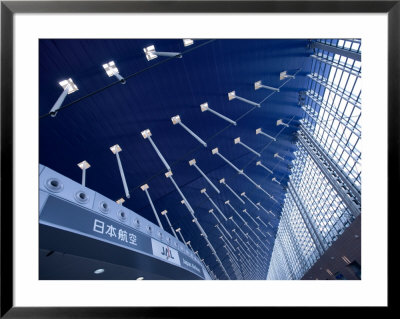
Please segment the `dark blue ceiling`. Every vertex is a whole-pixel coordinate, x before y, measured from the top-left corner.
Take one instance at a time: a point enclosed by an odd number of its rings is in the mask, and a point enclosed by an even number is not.
[[[256,210],[247,202],[243,206],[218,180],[224,177],[229,185],[239,193],[244,192],[255,202],[260,202],[267,209],[272,209],[279,217],[280,207],[217,156],[210,153],[217,146],[221,153],[277,199],[282,204],[285,192],[283,187],[271,181],[272,175],[255,164],[260,158],[232,141],[237,137],[258,152],[265,147],[261,159],[264,165],[274,169],[274,175],[284,185],[288,178],[290,161],[295,147],[292,142],[295,125],[285,129],[275,123],[279,119],[296,123],[302,112],[298,105],[298,92],[306,89],[306,75],[311,65],[306,40],[217,40],[195,48],[209,40],[197,40],[192,46],[185,48],[181,39],[52,40],[42,39],[39,43],[40,102],[39,115],[47,114],[63,90],[57,82],[71,77],[80,90],[66,97],[64,106],[116,81],[115,77],[109,78],[102,67],[104,63],[114,60],[122,76],[128,76],[168,58],[162,57],[147,62],[142,48],[154,44],[159,51],[183,52],[190,49],[181,59],[172,59],[129,78],[125,85],[119,84],[85,98],[60,111],[55,118],[48,116],[40,119],[40,163],[80,183],[81,171],[76,164],[86,159],[92,166],[87,172],[86,186],[114,200],[125,196],[115,156],[108,147],[118,143],[122,148],[120,155],[131,196],[123,205],[157,224],[146,196],[139,186],[147,183],[150,187],[149,191],[158,212],[166,209],[175,228],[181,227],[184,238],[191,241],[194,248],[218,276],[224,277],[215,259],[191,218],[174,186],[164,175],[166,170],[149,142],[143,139],[140,132],[149,127],[153,139],[171,167],[176,181],[194,209],[197,217],[228,271],[233,272],[225,261],[226,253],[213,217],[208,211],[213,206],[200,191],[204,187],[227,217],[233,213],[224,203],[228,199],[240,211],[245,207],[254,217],[258,216],[275,226],[269,233],[275,234],[279,219]],[[284,82],[279,80],[279,73],[285,70],[292,74],[301,68],[295,79],[288,81],[279,93],[274,94],[257,108],[240,119],[236,127],[208,112],[200,112],[200,104],[207,102],[211,108],[233,119],[237,119],[253,107],[237,99],[228,102],[227,93],[235,89],[237,95],[259,103],[272,92],[264,89],[254,91],[254,82],[260,80],[267,85],[278,87]],[[171,117],[179,114],[186,125],[209,144],[205,149],[180,126],[172,124]],[[199,166],[222,192],[219,196],[187,161],[195,158]],[[276,142],[271,142],[265,137],[254,133],[260,127],[269,134],[275,136],[280,132]],[[287,160],[280,161],[272,155],[277,152]],[[225,225],[231,230],[234,226],[229,220]],[[168,229],[164,217],[160,216],[163,226]]]

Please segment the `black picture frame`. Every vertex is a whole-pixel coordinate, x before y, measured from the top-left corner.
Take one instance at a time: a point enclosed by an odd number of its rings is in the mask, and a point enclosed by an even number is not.
[[[399,121],[400,63],[400,0],[389,1],[275,1],[1,1],[1,139],[1,195],[0,199],[1,227],[1,273],[0,286],[1,300],[0,317],[13,318],[142,318],[162,317],[167,318],[189,317],[213,312],[214,316],[227,316],[227,309],[223,307],[194,309],[189,307],[125,307],[121,308],[97,307],[30,307],[14,307],[13,298],[13,110],[13,21],[15,13],[98,13],[155,12],[162,13],[239,12],[254,13],[258,12],[307,13],[388,13],[388,159],[388,202],[389,212],[398,213],[395,190],[399,179]],[[248,312],[258,309],[244,307],[234,310],[236,315],[252,316]],[[300,308],[290,307],[298,315],[310,311],[306,307]],[[390,309],[390,297],[388,303]]]

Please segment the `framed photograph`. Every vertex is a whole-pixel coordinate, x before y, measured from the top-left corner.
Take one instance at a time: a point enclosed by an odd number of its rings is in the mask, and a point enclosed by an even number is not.
[[[399,30],[400,4],[396,1],[19,1],[1,1],[1,317],[12,318],[83,318],[188,317],[195,312],[225,316],[228,307],[243,316],[260,307],[284,307],[297,312],[312,307],[389,307],[388,280],[388,222],[393,203],[393,185],[398,179]]]

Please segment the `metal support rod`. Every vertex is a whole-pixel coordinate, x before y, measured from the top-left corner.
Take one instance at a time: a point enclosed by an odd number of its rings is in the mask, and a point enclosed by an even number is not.
[[[281,183],[274,177],[273,176],[272,181],[273,181],[278,184],[281,185]]]
[[[116,152],[115,154],[116,156],[119,168],[122,180],[125,192],[127,198],[130,198],[130,196],[126,180],[122,166],[121,161],[119,156],[119,152]]]
[[[284,160],[284,158],[283,157],[278,154],[280,153],[275,153],[274,156],[275,158],[279,158],[280,160]]]
[[[239,173],[242,171],[240,170],[233,164],[221,154],[218,152],[214,153],[216,154],[221,158],[235,170]]]
[[[151,53],[158,56],[175,57],[182,58],[182,54],[178,52],[166,52],[152,51]]]
[[[254,219],[247,211],[245,208],[243,211],[259,228],[259,225]]]
[[[274,141],[276,141],[276,138],[271,136],[264,132],[259,129],[258,133],[257,132],[257,131],[256,129],[256,134],[260,134],[264,135],[265,136]]]
[[[242,145],[244,147],[248,150],[250,151],[259,157],[261,157],[261,154],[257,152],[242,142],[240,141],[238,141],[238,144]]]
[[[260,87],[263,88],[278,92],[280,92],[280,89],[278,88],[276,88],[268,86],[261,84]]]
[[[216,215],[214,213],[212,209],[208,212],[210,212],[221,226],[231,239],[232,237],[225,227],[223,225]],[[220,230],[217,224],[216,226],[218,229],[219,230]]]
[[[243,231],[239,225],[235,222],[232,216],[228,219],[231,219],[232,221],[235,225],[242,233],[246,238],[247,236]],[[247,225],[247,222],[245,222],[245,225]]]
[[[222,119],[234,125],[235,127],[237,124],[236,122],[221,114],[208,107],[207,110],[208,111],[209,111]]]
[[[174,180],[170,171],[171,174],[168,174],[167,178],[169,178],[174,185],[176,189],[181,196],[184,201],[184,203],[188,210],[191,214],[193,218],[195,223],[201,232],[206,238],[206,234],[204,230],[198,222],[197,219],[194,214],[194,211],[185,197]]]
[[[258,166],[260,166],[266,170],[271,174],[273,174],[273,171],[267,167],[262,164],[261,161],[260,161],[255,164]]]
[[[157,154],[169,172],[170,170],[171,172],[171,168],[170,167],[161,153],[158,149],[154,142],[153,141],[151,137],[152,136],[147,136],[148,139],[152,145]]]
[[[222,235],[220,238],[222,240],[226,243],[224,244],[227,244],[229,249],[232,249],[232,253],[235,259],[237,260],[235,254],[234,255],[233,251],[237,251],[236,250],[232,244],[230,243],[226,237]]]
[[[189,248],[182,234],[181,233],[180,228],[179,228],[176,230],[180,236],[183,243]]]
[[[180,121],[177,123],[182,127],[191,135],[200,143],[205,147],[207,147],[207,143],[205,142],[198,136],[185,125]]]
[[[274,216],[275,217],[277,216],[270,210],[268,211],[259,203],[256,204],[261,207],[265,212]]]
[[[246,195],[244,192],[240,195],[246,198],[258,211],[259,209],[259,208],[253,201],[249,199],[247,195]]]
[[[220,182],[220,183],[224,184],[233,195],[235,195],[238,200],[244,204],[245,204],[245,203],[235,191],[225,182],[225,179],[221,179]]]
[[[197,165],[195,162],[193,165],[199,172],[214,189],[219,195],[220,193],[219,189],[211,182],[211,181]]]
[[[235,95],[235,98],[249,104],[254,106],[258,107],[262,106],[258,103],[254,103],[256,102],[251,101],[239,96]]]
[[[156,210],[153,203],[149,193],[147,189],[144,190],[150,203],[152,209],[154,214],[161,229],[164,230],[164,229],[161,222],[159,218]]]
[[[125,84],[126,82],[126,80],[118,73],[113,72],[114,76],[122,83],[120,84]]]
[[[86,173],[86,167],[83,167],[82,172],[82,186],[85,187]]]
[[[226,222],[227,220],[227,218],[226,217],[215,203],[210,197],[207,193],[205,189],[202,190],[204,194],[212,204],[215,208],[220,214],[224,219]]]
[[[265,224],[261,218],[260,217],[260,216],[255,217],[262,222],[261,223],[267,228],[265,229],[269,229],[267,224]]]
[[[247,223],[241,216],[237,211],[230,203],[231,202],[227,201],[224,203],[227,204],[237,215],[242,221],[244,224],[248,224]]]
[[[172,232],[176,239],[178,239],[178,238],[172,225],[167,215],[167,211],[166,210],[160,213],[163,214],[165,217],[169,226],[172,231]],[[162,213],[165,212],[164,214]]]
[[[49,112],[52,117],[54,117],[56,116],[58,111],[62,104],[68,94],[70,86],[69,84],[68,84],[63,91]]]

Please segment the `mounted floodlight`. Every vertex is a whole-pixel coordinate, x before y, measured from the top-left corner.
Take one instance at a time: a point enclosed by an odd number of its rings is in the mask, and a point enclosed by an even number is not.
[[[183,43],[185,47],[192,45],[194,42],[192,39],[183,39]]]
[[[272,181],[273,181],[280,185],[282,184],[274,177],[273,176]]]
[[[211,210],[210,208],[209,213],[211,213],[217,221],[228,235],[231,239],[232,238],[228,231],[226,229],[223,225],[219,219],[215,214],[212,208]],[[215,226],[218,228],[218,225]]]
[[[122,148],[117,144],[114,145],[110,147],[111,152],[116,155],[117,160],[120,172],[121,177],[122,179],[123,185],[125,192],[127,198],[130,198],[130,196],[126,180],[124,173],[119,155],[119,151],[120,153],[122,150]]]
[[[122,206],[122,205],[125,201],[124,198],[121,198],[117,200],[116,203]]]
[[[214,189],[219,195],[220,191],[219,190],[211,181],[197,165],[195,159],[193,159],[189,161],[189,165],[192,166],[194,166],[203,177]]]
[[[278,88],[276,88],[268,86],[262,84],[262,81],[258,81],[254,83],[254,87],[256,91],[257,90],[261,88],[263,88],[271,90],[276,92],[280,92],[280,89]]]
[[[275,153],[274,156],[274,158],[278,158],[282,160],[283,160],[285,159],[278,154],[280,153]]]
[[[261,157],[261,154],[257,152],[242,142],[241,143],[240,137],[238,137],[234,139],[234,144],[239,144],[246,148],[248,150],[255,154],[259,157]]]
[[[287,71],[284,71],[280,73],[280,80],[283,80],[287,78],[294,79],[295,79],[295,76],[293,75],[289,75],[288,76]]]
[[[244,191],[242,194],[241,192],[241,196],[245,197],[258,211],[259,209],[253,201],[249,199],[245,193]]]
[[[141,188],[146,194],[152,209],[154,214],[161,229],[164,230],[164,229],[161,222],[159,218],[156,210],[153,203],[149,193],[148,191],[149,187],[148,184],[145,184],[141,186]]]
[[[224,120],[236,126],[237,124],[236,122],[221,114],[213,110],[209,107],[207,102],[206,102],[200,105],[200,107],[202,112],[208,111],[214,114]]]
[[[86,187],[85,186],[86,174],[86,169],[90,168],[91,166],[87,161],[83,161],[77,164],[82,170],[82,186]]]
[[[233,91],[228,93],[228,97],[229,101],[235,99],[237,99],[249,104],[259,107],[261,107],[262,106],[258,103],[256,103],[252,101],[246,99],[236,95],[235,91]]]
[[[262,164],[261,161],[257,161],[256,164],[257,166],[261,166],[262,167],[270,173],[273,174],[273,171],[267,167]]]
[[[261,131],[263,130],[261,128],[257,128],[259,129],[256,129],[256,135],[261,134],[273,140],[274,141],[276,141],[276,138],[269,135]]]
[[[106,72],[109,77],[115,76],[122,84],[126,84],[126,80],[119,74],[119,71],[114,62],[115,61],[111,61],[103,65],[103,69],[104,68]]]
[[[72,93],[78,90],[78,87],[76,86],[71,78],[68,79],[60,82],[59,81],[59,85],[63,88],[63,91],[49,112],[52,117],[55,117],[56,115],[67,95]]]
[[[215,208],[220,214],[224,219],[226,222],[227,220],[227,219],[220,209],[219,208],[215,203],[210,197],[207,193],[205,188],[203,188],[200,192],[205,195]]]
[[[152,45],[143,49],[143,50],[145,53],[146,59],[149,61],[158,57],[159,56],[173,57],[182,58],[182,54],[178,52],[163,52],[155,51],[155,47],[156,46]]]
[[[161,153],[153,141],[151,137],[152,135],[150,130],[148,129],[145,130],[141,132],[141,133],[144,139],[148,139],[152,145],[154,149],[168,171],[171,171],[171,169],[170,167]]]
[[[205,147],[207,147],[207,146],[206,142],[205,142],[192,131],[185,125],[182,122],[179,115],[178,115],[171,117],[171,120],[174,125],[178,124],[181,126],[191,135],[200,143]]]
[[[166,219],[169,226],[172,231],[172,232],[175,237],[175,238],[179,240],[171,223],[167,215],[167,210],[163,210],[161,213],[161,215],[165,216]]]
[[[219,182],[227,187],[230,192],[235,196],[236,196],[236,198],[244,204],[245,204],[245,203],[235,191],[226,183],[225,178],[222,178]]]
[[[289,125],[285,123],[284,123],[282,119],[278,119],[280,120],[277,120],[276,125],[278,126],[282,125],[286,127],[289,127]]]

